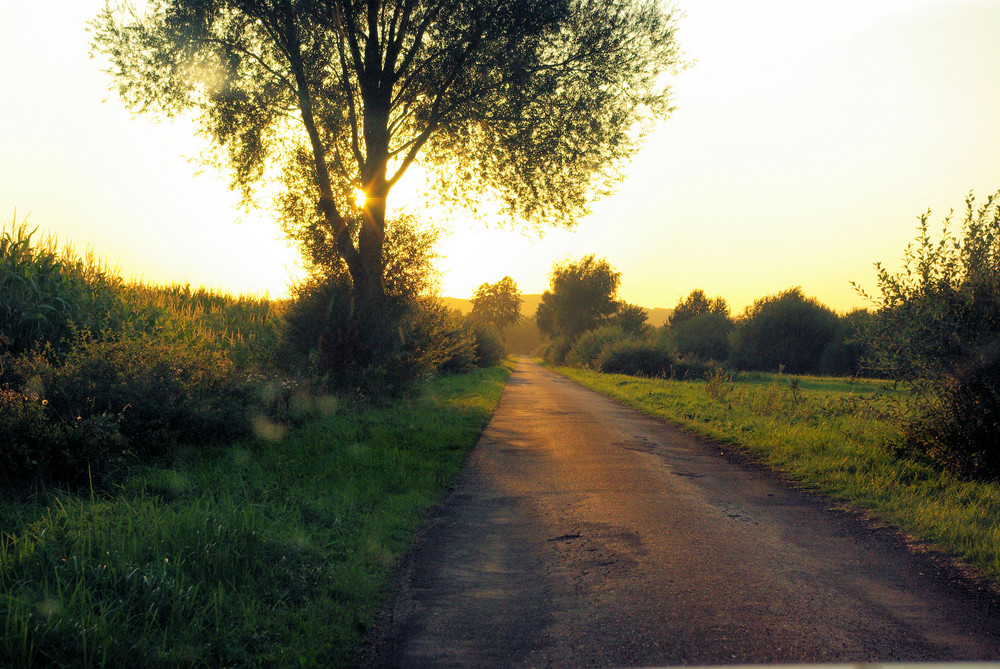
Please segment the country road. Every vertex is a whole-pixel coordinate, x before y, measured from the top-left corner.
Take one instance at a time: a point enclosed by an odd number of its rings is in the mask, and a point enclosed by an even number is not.
[[[378,667],[557,667],[1000,659],[1000,600],[991,590],[963,577],[936,554],[912,550],[900,536],[833,507],[824,497],[797,491],[779,477],[729,449],[718,447],[618,404],[521,358],[493,418],[452,491],[431,518],[397,576],[396,594],[376,630],[365,663]]]

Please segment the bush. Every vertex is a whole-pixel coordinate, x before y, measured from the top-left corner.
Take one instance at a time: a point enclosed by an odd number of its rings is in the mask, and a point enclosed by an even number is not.
[[[481,368],[495,367],[501,364],[508,354],[508,349],[503,336],[495,326],[473,319],[467,321],[474,338],[475,346],[476,365]]]
[[[794,374],[819,373],[822,352],[835,337],[839,327],[839,320],[837,314],[814,299],[805,297],[801,289],[796,287],[775,295],[759,299],[748,308],[738,323],[731,341],[730,364],[735,368],[756,371],[784,371]]]
[[[425,376],[439,371],[445,373],[467,373],[477,366],[476,340],[473,332],[465,323],[459,312],[450,310],[434,298],[423,298],[414,304],[413,310],[403,324],[404,337],[410,341],[403,346],[411,365]]]
[[[722,372],[722,366],[716,361],[687,358],[682,358],[673,363],[671,371],[671,377],[680,380],[702,380],[707,379]]]
[[[574,342],[565,357],[565,363],[571,366],[585,368],[585,367],[596,368],[599,357],[604,348],[611,344],[629,339],[629,335],[618,325],[609,325],[582,333]]]
[[[119,432],[127,439],[133,454],[146,457],[162,454],[168,446],[181,442],[199,443],[243,436],[249,433],[248,415],[256,394],[245,376],[241,376],[222,352],[178,343],[169,343],[148,335],[126,336],[97,340],[85,333],[78,336],[73,348],[59,361],[46,350],[9,360],[4,377],[9,386],[31,389],[47,402],[48,409],[66,424],[101,416],[120,416]]]
[[[902,453],[928,459],[960,475],[968,477],[993,478],[1000,477],[1000,446],[997,442],[997,436],[1000,432],[1000,360],[993,360],[958,377],[942,381],[932,394],[927,390],[921,399],[919,414],[904,424]]]
[[[31,491],[39,483],[53,481],[77,486],[88,484],[92,479],[101,484],[108,474],[122,465],[126,454],[126,443],[119,431],[120,415],[95,415],[64,422],[50,407],[46,400],[6,387],[0,389],[0,485],[7,489]]]
[[[867,351],[862,334],[866,329],[872,317],[871,312],[861,309],[857,309],[840,318],[838,331],[822,353],[819,367],[822,374],[830,376],[848,376],[871,375],[870,370],[866,369],[863,361],[867,358]]]
[[[710,360],[721,361],[726,360],[729,354],[729,337],[734,327],[732,321],[724,313],[709,312],[680,320],[669,326],[674,347],[680,356],[705,361]]]
[[[546,344],[542,352],[542,356],[546,363],[554,365],[561,365],[565,364],[566,358],[574,343],[574,338],[570,336],[563,336],[555,339]]]
[[[614,373],[654,377],[669,377],[674,363],[673,358],[668,351],[651,343],[631,341],[621,341],[607,346],[600,355],[598,363],[600,371],[607,373]]]
[[[1000,393],[998,389],[1000,325],[1000,192],[978,205],[970,193],[961,232],[957,237],[951,233],[951,217],[946,217],[941,238],[936,242],[929,237],[928,214],[921,216],[918,238],[905,250],[903,271],[893,276],[877,263],[880,298],[872,300],[878,308],[865,329],[865,341],[869,348],[869,363],[876,371],[910,386],[912,403],[904,417],[904,451],[924,457],[961,474],[986,478],[1000,477],[1000,447],[996,441],[1000,430]]]

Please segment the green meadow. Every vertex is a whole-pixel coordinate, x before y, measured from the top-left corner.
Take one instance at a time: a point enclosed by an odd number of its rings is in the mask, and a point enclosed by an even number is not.
[[[27,501],[4,500],[0,505],[4,533],[0,549],[0,666],[146,666],[342,666],[350,663],[382,600],[391,566],[406,549],[414,531],[458,471],[492,413],[510,370],[508,365],[430,381],[419,396],[376,407],[327,406],[327,415],[293,430],[280,440],[250,439],[208,449],[179,449],[169,464],[142,467],[115,489],[75,494],[51,489]]]

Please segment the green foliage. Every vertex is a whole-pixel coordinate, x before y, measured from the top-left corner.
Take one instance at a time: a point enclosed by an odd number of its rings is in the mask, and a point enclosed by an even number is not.
[[[665,75],[679,66],[674,13],[664,5],[636,0],[549,3],[532,0],[496,0],[362,3],[166,0],[148,5],[144,11],[108,5],[91,24],[94,49],[110,60],[110,72],[122,100],[137,113],[192,114],[216,151],[213,162],[230,170],[232,185],[251,201],[259,191],[278,190],[275,206],[286,229],[301,231],[344,261],[359,297],[382,293],[386,202],[393,188],[418,157],[438,181],[435,195],[474,208],[477,201],[489,197],[506,217],[536,225],[571,224],[587,212],[590,200],[611,190],[621,166],[637,151],[642,135],[671,111]],[[365,190],[364,204],[355,203],[357,187]],[[277,189],[259,188],[273,176]]]
[[[350,274],[336,255],[322,256],[323,244],[315,246],[308,278],[292,288],[292,297],[284,311],[285,327],[281,349],[284,360],[293,367],[308,368],[327,379],[333,389],[357,391],[370,398],[403,394],[414,389],[419,381],[438,370],[449,372],[465,371],[476,363],[472,334],[445,310],[423,296],[432,291],[436,281],[434,245],[439,235],[435,229],[422,229],[409,217],[390,220],[386,235],[387,261],[385,272],[385,296],[374,298],[357,294]]]
[[[818,372],[823,351],[836,336],[839,326],[838,315],[812,298],[806,298],[799,286],[777,294],[756,300],[739,319],[731,344],[730,364],[739,369],[774,371],[781,369],[794,374]]]
[[[726,360],[729,354],[729,339],[734,327],[733,323],[725,313],[709,311],[691,317],[673,321],[669,328],[669,337],[681,357],[704,361],[712,360],[720,362]]]
[[[450,310],[433,298],[426,298],[419,301],[407,322],[409,328],[403,335],[413,343],[411,350],[416,351],[412,363],[426,375],[439,371],[450,374],[458,374],[470,372],[477,366],[478,359],[475,335],[458,312]]]
[[[905,424],[904,450],[923,456],[968,476],[1000,477],[1000,452],[995,439],[1000,430],[1000,389],[997,382],[1000,331],[1000,194],[991,195],[980,205],[971,193],[967,198],[962,228],[957,236],[951,232],[951,215],[945,218],[940,240],[931,240],[927,214],[921,216],[918,238],[905,251],[903,271],[893,275],[877,263],[879,298],[874,300],[877,310],[865,333],[872,366],[879,372],[912,387],[913,409]]]
[[[503,336],[499,330],[492,326],[470,318],[468,325],[473,335],[475,343],[476,365],[482,368],[494,367],[500,365],[506,358],[508,354],[508,349]]]
[[[472,305],[471,318],[489,324],[499,330],[507,326],[517,324],[521,319],[521,307],[523,303],[523,299],[515,281],[509,275],[494,284],[484,283],[477,288],[472,298]]]
[[[873,370],[868,369],[865,364],[868,354],[864,334],[870,326],[874,314],[864,309],[856,309],[841,317],[838,331],[822,353],[820,361],[820,370],[824,375],[841,376],[873,375]]]
[[[545,291],[536,312],[535,318],[541,332],[550,338],[575,337],[602,324],[619,310],[621,304],[616,300],[621,274],[612,268],[606,259],[597,260],[594,255],[589,255],[576,262],[570,261],[555,264],[550,275],[550,290]]]
[[[0,667],[238,667],[353,666],[359,662],[358,648],[382,604],[390,568],[405,550],[428,510],[452,481],[494,410],[509,370],[498,368],[432,381],[421,398],[397,401],[383,408],[345,408],[293,431],[280,441],[249,440],[179,457],[169,465],[138,468],[132,478],[105,494],[79,496],[49,490],[21,503],[0,497]]]
[[[546,363],[553,365],[560,365],[564,364],[567,356],[572,348],[575,341],[572,337],[567,336],[563,336],[552,340],[543,347],[542,356]]]
[[[647,335],[651,330],[650,326],[646,325],[647,317],[646,311],[640,306],[624,302],[619,302],[617,310],[608,320],[609,323],[618,327],[630,335],[636,337],[642,337]]]
[[[40,485],[67,484],[72,486],[108,483],[138,459],[166,455],[180,442],[196,444],[250,433],[252,415],[272,414],[286,421],[299,420],[280,393],[262,397],[263,370],[271,370],[279,319],[269,300],[248,296],[236,298],[178,286],[153,286],[126,283],[90,258],[80,259],[69,248],[59,252],[50,238],[39,243],[23,226],[4,233],[0,265],[9,284],[32,290],[0,294],[10,308],[0,323],[5,332],[19,331],[19,343],[0,351],[0,392],[3,396],[3,418],[0,422],[0,484],[9,489],[28,492]],[[29,324],[9,315],[31,303],[46,316]]]
[[[48,236],[39,243],[32,239],[36,230],[29,231],[26,224],[17,225],[12,222],[0,231],[0,349],[18,353],[46,344],[61,351],[75,327],[91,329],[96,332],[122,327],[125,321],[132,320],[120,297],[121,282],[115,277],[108,275],[92,256],[84,259],[78,257],[68,248],[59,253],[54,239]]]
[[[653,377],[670,377],[672,373],[672,367],[675,361],[669,352],[653,343],[630,340],[625,340],[610,344],[603,349],[598,359],[598,369],[605,373],[611,373]]]
[[[221,351],[166,341],[147,335],[95,339],[83,332],[64,356],[56,361],[45,350],[9,360],[2,378],[14,387],[31,389],[47,402],[49,411],[61,422],[70,424],[80,419],[104,416],[117,416],[116,430],[127,439],[132,453],[143,457],[161,455],[166,448],[180,442],[195,443],[233,438],[249,433],[248,411],[255,397],[245,374],[241,374]]]
[[[689,295],[678,302],[668,320],[667,325],[672,327],[690,319],[707,314],[713,314],[729,317],[729,308],[724,298],[720,297],[709,299],[701,289],[695,289]]]
[[[39,484],[50,482],[66,483],[72,486],[87,486],[96,478],[98,485],[125,465],[128,445],[119,429],[123,414],[95,414],[64,420],[49,406],[49,402],[28,390],[30,394],[0,386],[0,488],[31,494]]]
[[[118,289],[119,296],[131,318],[131,330],[154,335],[159,339],[212,348],[222,351],[238,366],[265,370],[275,368],[275,349],[281,335],[281,303],[271,300],[265,296],[218,293],[202,288],[192,289],[188,284],[156,285],[137,283],[123,283]],[[111,331],[122,331],[121,327]]]
[[[630,338],[630,334],[617,325],[607,325],[596,329],[588,331],[580,335],[574,342],[564,359],[565,364],[576,367],[583,367],[598,368],[598,361],[603,350],[610,345]]]

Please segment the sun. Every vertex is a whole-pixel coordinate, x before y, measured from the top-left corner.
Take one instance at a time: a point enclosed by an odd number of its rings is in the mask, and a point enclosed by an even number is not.
[[[367,198],[366,193],[361,189],[355,186],[354,191],[355,199],[355,203],[359,208],[363,208]]]

